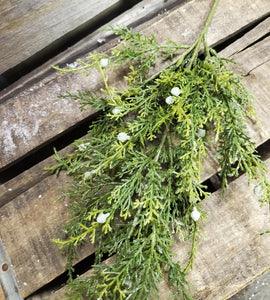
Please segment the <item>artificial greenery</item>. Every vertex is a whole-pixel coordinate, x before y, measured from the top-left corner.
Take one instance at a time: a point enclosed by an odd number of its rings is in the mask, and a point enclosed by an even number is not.
[[[223,189],[228,185],[227,177],[238,176],[240,171],[248,174],[250,180],[257,180],[256,192],[262,203],[268,203],[270,194],[270,186],[265,176],[265,168],[256,152],[255,145],[246,134],[246,117],[254,116],[250,96],[242,85],[240,77],[227,68],[228,60],[219,57],[215,50],[206,45],[205,37],[218,1],[215,0],[201,33],[191,46],[180,46],[170,40],[163,46],[158,44],[154,36],[147,37],[126,28],[110,28],[114,33],[121,36],[121,45],[109,54],[92,52],[86,62],[78,61],[77,68],[57,69],[62,72],[90,71],[93,67],[98,70],[104,82],[102,93],[96,96],[91,91],[64,95],[80,101],[84,110],[88,104],[104,112],[90,127],[89,137],[74,142],[74,152],[63,157],[56,153],[57,164],[49,169],[55,173],[63,169],[74,178],[74,184],[61,196],[72,198],[71,208],[72,216],[64,230],[65,238],[53,240],[61,246],[68,257],[70,299],[148,299],[158,297],[158,284],[162,278],[167,278],[175,297],[191,299],[186,276],[192,265],[200,232],[199,223],[206,217],[199,202],[209,196],[207,189],[201,182],[202,168],[202,159],[206,156],[209,145],[216,144]],[[72,280],[72,263],[76,255],[75,248],[83,243],[88,237],[97,249],[92,276]],[[184,267],[174,260],[171,248],[175,238],[192,241],[188,263]],[[108,83],[108,71],[125,64],[129,66],[129,72],[125,77],[127,88],[123,91],[118,91]],[[168,67],[153,76],[148,75],[158,57],[172,60]],[[102,257],[115,255],[109,265],[102,265]],[[201,45],[205,45],[203,55],[198,56]],[[182,53],[175,57],[180,50]]]

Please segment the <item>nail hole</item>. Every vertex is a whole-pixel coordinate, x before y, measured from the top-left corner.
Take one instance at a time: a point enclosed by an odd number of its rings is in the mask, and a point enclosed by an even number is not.
[[[8,264],[6,263],[5,263],[2,265],[2,269],[5,273],[8,269]]]

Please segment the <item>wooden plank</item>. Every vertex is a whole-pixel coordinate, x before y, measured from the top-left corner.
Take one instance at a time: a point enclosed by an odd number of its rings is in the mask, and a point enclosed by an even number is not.
[[[31,237],[30,244],[27,242],[24,243],[30,245],[30,249],[28,249],[29,257],[27,258],[23,255],[23,263],[17,264],[21,271],[16,270],[16,274],[19,272],[22,279],[20,281],[22,285],[23,282],[27,283],[27,281],[23,281],[26,273],[30,273],[34,274],[36,273],[25,270],[25,259],[28,259],[29,265],[29,270],[33,269],[34,270],[31,264],[35,265],[36,264],[35,260],[31,260],[31,258],[29,263],[29,258],[31,255],[36,255],[36,249],[32,247],[33,243],[31,235],[34,227],[36,231],[42,230],[39,233],[36,233],[34,237],[41,246],[44,246],[44,243],[49,246],[45,243],[50,243],[49,239],[59,235],[60,228],[63,223],[56,226],[50,216],[51,212],[46,216],[44,218],[45,211],[48,211],[48,207],[54,207],[52,203],[53,199],[57,193],[57,192],[54,186],[55,182],[55,179],[49,182],[44,180],[34,188],[23,194],[23,196],[19,196],[16,200],[11,202],[8,206],[5,206],[3,211],[9,211],[10,217],[15,218],[12,220],[22,219],[20,210],[16,210],[16,214],[14,211],[14,205],[24,205],[28,207],[28,211],[35,211],[38,202],[36,202],[31,198],[36,198],[35,200],[39,199],[39,195],[43,195],[45,191],[47,196],[42,197],[42,209],[43,213],[40,217],[40,219],[45,218],[49,219],[52,224],[50,229],[51,235],[48,239],[48,235],[43,235],[42,231],[44,229],[43,225],[48,223],[48,221],[44,221],[44,224],[38,228],[36,228],[36,221],[35,217],[32,221],[28,221],[32,224],[30,226],[28,223],[28,229],[21,229],[22,231],[27,230],[23,235],[19,235],[17,239],[23,238],[29,236],[30,239]],[[56,265],[61,271],[55,273],[59,274],[63,271],[63,267],[64,259],[62,258],[63,261],[62,266],[59,257],[55,258],[58,262]],[[60,255],[57,247],[50,249],[51,255]],[[22,224],[22,222],[13,221],[13,224],[9,230],[16,229],[17,224]],[[10,249],[14,248],[14,240],[9,239],[9,245]],[[65,179],[59,180],[59,186],[64,186]],[[46,251],[42,254],[40,249],[40,255],[47,255],[50,253]],[[266,65],[264,64],[255,70],[259,72],[260,68],[262,68]],[[13,256],[19,255],[18,252],[13,252]],[[254,87],[256,87],[255,84],[259,82],[254,79]],[[53,265],[48,264],[48,267],[52,268],[55,266]],[[64,210],[62,207],[63,211],[60,213],[61,218]],[[260,90],[262,88],[260,86],[256,89]],[[251,53],[245,52],[247,56]],[[12,236],[10,231],[8,236]],[[54,270],[50,270],[49,272],[54,272]],[[19,217],[15,215],[19,213]],[[252,47],[248,49],[251,51]],[[44,274],[48,275],[45,271]],[[9,227],[7,223],[6,227]],[[25,291],[25,287],[23,286],[23,287]]]
[[[66,209],[65,204],[60,202],[56,204],[53,201],[59,193],[59,190],[66,187],[67,177],[63,173],[58,180],[54,176],[50,176],[39,182],[6,205],[1,208],[0,213],[3,217],[1,220],[2,237],[5,243],[12,261],[16,275],[19,281],[19,286],[27,296],[63,272],[63,268],[65,260],[56,246],[51,244],[50,239],[59,236],[62,228],[67,217],[65,214]],[[260,63],[260,57],[265,57],[266,53],[258,58],[257,61],[260,65],[256,70],[256,78],[252,82],[248,82],[248,87],[261,92],[259,100],[265,103],[266,107],[261,104],[260,107],[265,107],[259,111],[259,118],[267,129],[267,136],[263,138],[260,137],[260,131],[252,130],[252,137],[256,140],[262,142],[270,136],[268,116],[270,111],[268,104],[269,88],[265,81],[261,79],[265,73],[269,71],[270,63],[269,61],[263,64]],[[261,51],[268,48],[268,39],[265,40],[241,52],[237,59],[246,65],[246,58],[251,56],[256,60],[252,53],[256,53],[258,47]],[[214,174],[217,170],[217,165],[214,156],[210,153],[209,159],[205,161],[205,167],[203,180]],[[91,248],[81,254],[80,259],[92,253],[95,249]],[[36,260],[41,261],[42,269]],[[16,247],[14,247],[14,240],[16,240]],[[16,178],[11,182],[15,184]],[[28,177],[24,174],[21,178]],[[27,217],[27,211],[29,214],[29,220]],[[262,96],[265,92],[266,97]],[[22,285],[26,282],[27,286]],[[24,265],[27,260],[27,266]],[[36,274],[39,274],[38,280]],[[249,79],[248,75],[245,79]],[[265,85],[266,89],[262,89]],[[17,230],[18,225],[20,230]]]
[[[256,143],[266,141],[269,137],[270,130],[269,125],[269,112],[270,106],[269,99],[270,95],[269,84],[269,79],[268,75],[270,71],[270,56],[269,52],[270,42],[270,36],[241,52],[234,55],[232,57],[236,63],[232,68],[239,74],[243,75],[243,82],[247,89],[254,97],[254,106],[260,122],[263,128],[263,131],[257,126],[252,125],[252,120],[250,120],[248,130],[249,134]]]
[[[55,156],[51,156],[35,165],[31,168],[23,172],[17,176],[11,179],[5,183],[0,185],[0,208],[11,201],[18,196],[37,184],[45,178],[51,175],[49,172],[44,171],[44,168],[55,164]],[[58,152],[61,156],[70,152],[72,147],[68,146],[62,150]]]
[[[250,46],[252,43],[261,39],[269,34],[270,22],[270,16],[263,21],[259,23],[256,27],[249,31],[243,36],[239,39],[238,39],[227,47],[222,51],[221,50],[221,55],[228,58],[242,51],[246,48]]]
[[[2,91],[0,91],[0,98],[3,101],[12,97],[16,94],[37,82],[41,80],[40,84],[43,85],[49,80],[48,77],[52,72],[51,65],[64,65],[67,63],[74,62],[74,60],[93,50],[98,48],[102,44],[107,42],[113,38],[111,32],[101,31],[98,29],[64,51],[54,57],[31,72],[27,74],[11,85]],[[140,24],[144,23],[157,15],[169,12],[167,11],[177,5],[179,5],[186,0],[172,0],[165,2],[162,0],[142,0],[142,1],[109,22],[106,26],[121,26],[136,27]]]
[[[1,282],[0,285],[0,300],[6,300],[4,294],[4,292],[1,286]]]
[[[243,289],[241,290],[236,294],[231,297],[230,300],[240,300],[251,299],[255,297],[258,299],[268,299],[270,294],[270,271],[267,271],[267,272],[259,276],[251,283]]]
[[[0,74],[22,62],[53,43],[56,43],[58,39],[64,36],[67,39],[70,32],[76,33],[81,27],[88,25],[97,21],[97,18],[102,18],[105,13],[120,6],[121,0],[115,0],[97,1],[93,0],[89,1],[79,0],[73,1],[59,0],[55,1],[45,0],[33,0],[29,1],[17,0],[15,1],[6,1],[0,7],[0,17],[1,21],[0,30],[0,44],[2,45],[0,51]]]
[[[58,192],[47,187],[54,186],[56,178],[53,176],[46,178],[37,185],[19,196],[7,205],[3,206],[0,211],[1,229],[1,236],[13,265],[19,287],[25,297],[27,296],[50,281],[63,272],[66,260],[61,254],[57,246],[50,241],[60,234],[66,221],[68,218],[67,213],[68,201],[60,202],[55,202]],[[59,186],[64,186],[67,179],[66,176],[60,176],[56,179]],[[82,258],[94,249],[92,245],[89,245],[88,249],[82,249],[80,256]]]
[[[0,169],[4,168],[8,165],[20,158],[49,140],[57,134],[61,133],[69,128],[79,121],[94,113],[90,110],[82,113],[79,111],[78,104],[70,100],[61,101],[56,97],[67,90],[72,91],[88,89],[95,91],[99,90],[100,84],[97,74],[93,71],[89,78],[80,73],[75,75],[67,74],[55,77],[53,76],[45,84],[39,83],[33,87],[20,93],[7,101],[1,104],[0,117],[2,121],[0,127],[0,150],[2,154],[0,158]],[[161,18],[159,17],[150,24],[148,23],[144,24],[144,33],[148,34],[152,33],[156,34],[157,38],[163,40],[167,38],[171,38],[177,42],[186,44],[192,42],[197,34],[209,9],[210,0],[204,1],[195,0],[189,2]],[[270,8],[270,2],[263,0],[247,0],[245,4],[240,1],[235,1],[231,0],[222,2],[218,8],[216,14],[209,32],[209,40],[211,44],[215,43],[231,35],[236,31],[264,15]],[[202,18],[193,18],[199,14]],[[160,69],[165,65],[159,65]],[[238,15],[241,10],[241,17]],[[232,14],[232,6],[234,9]],[[117,85],[116,77],[115,81]]]
[[[269,219],[270,215],[267,207],[261,207],[256,196],[253,194],[254,185],[248,186],[248,181],[246,176],[241,176],[229,185],[224,199],[220,190],[212,194],[210,198],[202,202],[203,208],[206,212],[208,216],[206,222],[200,226],[206,238],[199,238],[198,253],[194,262],[194,266],[189,275],[188,278],[194,289],[192,296],[197,300],[227,299],[241,289],[249,282],[255,279],[257,276],[270,269],[269,255],[270,251],[270,234],[260,236],[259,233],[269,230],[270,224]],[[187,259],[190,248],[190,243],[180,241],[176,239],[173,248],[173,253],[175,253],[175,260],[184,265]],[[30,298],[32,300],[58,300],[63,299],[66,290],[63,288],[49,296]],[[160,299],[170,299],[170,288],[164,279],[159,286],[160,291],[159,296]],[[91,270],[81,276],[86,277],[91,275]],[[267,162],[268,169],[270,170],[270,158]],[[270,181],[270,171],[268,177]]]

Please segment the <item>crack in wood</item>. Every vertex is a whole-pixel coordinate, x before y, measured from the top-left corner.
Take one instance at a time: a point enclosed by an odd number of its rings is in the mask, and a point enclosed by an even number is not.
[[[254,32],[255,30],[258,35],[258,28],[265,23],[268,24],[270,15],[270,13],[267,13],[256,20],[250,23],[236,31],[231,35],[219,42],[218,44],[214,45],[215,50],[218,52],[223,52],[227,48],[231,47],[232,49],[233,44],[237,44],[237,42],[243,40],[244,36]],[[235,54],[245,50],[263,39],[270,34],[268,33],[267,33],[258,39],[250,43],[250,39],[248,39],[247,44],[242,47],[244,48],[242,48],[230,53],[230,55],[225,55],[228,56],[232,56]]]
[[[267,60],[261,63],[249,70],[246,74],[242,75],[243,77],[247,77],[253,74],[251,73],[257,69],[270,61],[270,59],[267,59]]]

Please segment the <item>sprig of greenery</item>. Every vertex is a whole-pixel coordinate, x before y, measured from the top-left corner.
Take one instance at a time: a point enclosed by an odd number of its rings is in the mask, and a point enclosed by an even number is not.
[[[90,72],[93,67],[98,70],[104,83],[103,96],[95,96],[90,92],[65,95],[81,102],[83,109],[88,104],[105,112],[91,125],[88,139],[74,141],[74,152],[61,158],[56,152],[57,164],[49,169],[53,172],[58,172],[63,169],[74,178],[74,184],[63,196],[73,199],[71,206],[72,216],[64,231],[65,238],[54,240],[68,256],[67,266],[70,276],[69,288],[71,292],[67,298],[72,299],[147,299],[158,296],[158,283],[165,276],[175,292],[174,297],[191,299],[186,275],[192,266],[200,233],[199,222],[207,216],[198,203],[209,196],[206,187],[201,184],[202,164],[203,157],[207,156],[207,148],[212,141],[207,136],[213,130],[220,164],[224,190],[227,186],[227,176],[237,176],[242,171],[249,175],[249,180],[255,179],[259,182],[255,193],[261,197],[262,203],[269,203],[270,185],[266,178],[264,166],[256,152],[255,146],[246,133],[246,117],[254,116],[250,96],[242,85],[240,77],[231,72],[226,65],[231,62],[221,57],[205,43],[205,36],[218,1],[215,0],[204,27],[197,39],[190,47],[179,46],[172,42],[164,46],[159,46],[154,36],[148,37],[125,28],[111,28],[115,34],[120,34],[123,42],[121,46],[113,50],[111,54],[90,53],[87,62],[78,61],[78,67],[59,70],[76,72],[84,70]],[[96,245],[97,249],[93,274],[85,279],[79,278],[72,280],[72,262],[76,254],[75,247],[83,244],[86,238]],[[128,64],[131,72],[125,77],[128,87],[123,91],[117,91],[108,82],[108,70],[124,65]],[[171,247],[176,237],[185,240],[191,239],[191,247],[186,267],[174,261]],[[166,58],[172,58],[179,49],[184,49],[182,54],[175,59],[167,68],[147,79],[148,73],[160,53]],[[101,261],[104,254],[110,255],[117,254],[111,264],[103,265]],[[205,46],[204,57],[198,57],[201,44]]]

